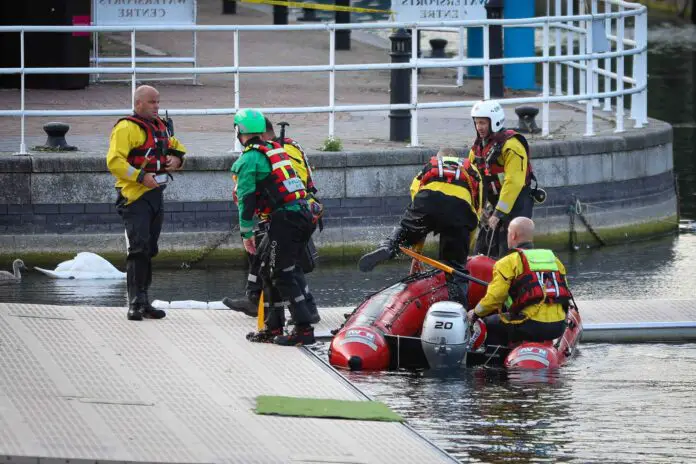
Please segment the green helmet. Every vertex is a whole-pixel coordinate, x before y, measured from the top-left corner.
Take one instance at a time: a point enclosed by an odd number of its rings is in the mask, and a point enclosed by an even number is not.
[[[265,116],[260,111],[252,109],[243,109],[235,114],[234,121],[234,125],[238,127],[239,134],[251,134],[264,133],[266,129],[266,123]]]

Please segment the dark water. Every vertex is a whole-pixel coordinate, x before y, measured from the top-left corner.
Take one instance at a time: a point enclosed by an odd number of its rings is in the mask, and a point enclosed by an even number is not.
[[[556,374],[509,374],[493,370],[471,369],[446,378],[420,373],[345,374],[362,390],[400,412],[420,432],[464,462],[598,462],[628,463],[643,462],[696,462],[696,369],[696,345],[614,345],[582,344],[579,357]],[[561,255],[568,268],[570,281],[578,298],[693,298],[696,285],[696,234],[674,236],[638,243]],[[674,124],[674,156],[681,194],[682,216],[696,218],[696,162],[694,158],[696,93],[692,81],[696,66],[696,27],[651,24],[649,67],[649,115]],[[125,286],[124,282],[53,280],[31,271],[19,285],[0,286],[0,301],[42,303],[125,306]],[[408,262],[402,261],[375,269],[370,275],[359,274],[354,266],[324,267],[307,277],[320,306],[357,305],[365,296],[388,284],[407,271]],[[180,300],[220,300],[223,296],[239,294],[246,276],[242,270],[215,269],[183,271],[156,271],[152,291],[154,298]],[[326,344],[315,349],[325,356]]]

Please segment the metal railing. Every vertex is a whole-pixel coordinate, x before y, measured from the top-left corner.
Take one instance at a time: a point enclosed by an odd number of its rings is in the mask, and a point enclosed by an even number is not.
[[[0,26],[0,32],[18,32],[20,36],[20,68],[0,68],[0,74],[20,74],[20,108],[15,110],[0,110],[0,116],[21,118],[20,153],[26,153],[25,134],[25,118],[40,116],[118,116],[130,113],[132,108],[88,110],[71,109],[55,110],[26,110],[25,105],[25,76],[31,74],[130,74],[132,91],[136,91],[137,74],[215,74],[226,73],[234,75],[234,108],[168,108],[170,115],[232,115],[240,108],[240,74],[260,73],[328,72],[329,92],[327,106],[260,108],[267,113],[328,113],[328,136],[333,138],[335,131],[335,114],[341,112],[399,110],[411,110],[411,146],[419,146],[418,122],[419,111],[438,108],[472,107],[476,100],[460,100],[444,102],[418,102],[419,69],[483,66],[483,99],[491,98],[490,67],[496,65],[532,63],[542,63],[541,95],[500,99],[503,104],[538,103],[542,105],[542,135],[549,135],[550,102],[584,102],[586,109],[585,135],[594,135],[594,113],[604,99],[603,111],[614,111],[616,133],[624,130],[624,97],[630,95],[630,116],[638,129],[647,123],[647,9],[643,5],[617,0],[592,0],[590,13],[584,11],[585,2],[580,2],[579,12],[573,11],[573,0],[567,0],[564,15],[561,0],[554,0],[554,14],[548,16],[522,19],[408,23],[385,22],[346,24],[260,25],[130,26]],[[433,60],[418,58],[417,41],[412,39],[411,62],[404,63],[335,64],[335,42],[337,29],[368,30],[404,28],[410,30],[414,39],[421,28],[455,27],[461,37],[465,28],[483,27],[483,58],[457,58],[449,60]],[[130,32],[131,49],[130,67],[89,67],[25,68],[25,32]],[[233,31],[233,66],[157,67],[139,66],[136,57],[136,33],[154,31]],[[325,65],[283,66],[240,66],[239,34],[248,31],[327,31],[329,35],[329,63]],[[335,105],[335,73],[345,71],[367,71],[411,68],[411,102],[402,104],[379,104]],[[497,25],[505,27],[532,27],[542,29],[541,56],[489,59],[489,27]],[[611,45],[608,50],[600,52],[593,51],[593,35],[601,30],[591,25],[603,22],[606,37]],[[625,75],[625,57],[633,56],[632,75]],[[552,90],[550,79],[550,65],[554,66],[554,86]],[[598,84],[601,75],[604,87],[600,93]],[[575,70],[578,70],[578,86],[575,85]],[[630,29],[632,38],[624,37]],[[603,12],[598,12],[599,4],[603,5]],[[562,40],[565,33],[565,54]],[[627,28],[626,21],[634,23]]]

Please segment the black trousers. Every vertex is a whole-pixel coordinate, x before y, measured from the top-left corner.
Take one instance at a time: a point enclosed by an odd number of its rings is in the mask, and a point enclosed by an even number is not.
[[[531,189],[527,186],[522,189],[510,213],[505,219],[500,221],[496,230],[492,233],[488,230],[487,225],[483,224],[476,241],[474,253],[488,255],[490,247],[490,257],[496,259],[506,255],[509,250],[507,244],[507,234],[509,225],[512,220],[517,217],[526,217],[531,219],[533,215],[534,200],[531,196]]]
[[[127,240],[127,284],[129,304],[149,302],[147,293],[152,281],[152,270],[151,261],[158,253],[158,242],[164,217],[163,188],[157,188],[149,191],[133,202],[126,206],[125,199],[118,191],[117,210],[125,225]]]
[[[486,341],[486,345],[506,345],[511,342],[529,341],[534,342],[541,342],[549,340],[554,340],[562,335],[566,327],[565,320],[556,322],[541,322],[532,320],[528,320],[519,324],[506,323],[502,321],[499,314],[494,314],[483,318],[486,325],[487,332]]]
[[[265,304],[268,309],[265,315],[266,328],[271,330],[284,327],[284,306],[286,301],[297,326],[309,326],[310,316],[307,299],[305,295],[306,282],[303,275],[298,280],[298,271],[302,257],[315,227],[312,222],[311,214],[307,208],[301,211],[295,211],[277,210],[271,214],[270,222],[266,236],[262,240],[256,256],[259,261],[260,270],[257,274],[263,282],[263,287]]]
[[[410,246],[420,242],[431,232],[440,235],[438,258],[449,263],[464,265],[468,257],[470,234],[477,227],[478,219],[471,209],[470,205],[464,200],[435,191],[427,190],[421,190],[416,195],[403,216],[400,225],[400,231],[401,237],[397,238],[398,243]]]

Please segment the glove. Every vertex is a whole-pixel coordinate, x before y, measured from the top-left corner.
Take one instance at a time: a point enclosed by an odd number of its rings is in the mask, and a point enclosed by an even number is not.
[[[248,253],[252,255],[256,253],[256,249],[255,240],[253,236],[249,238],[243,238],[243,245],[245,249]]]

